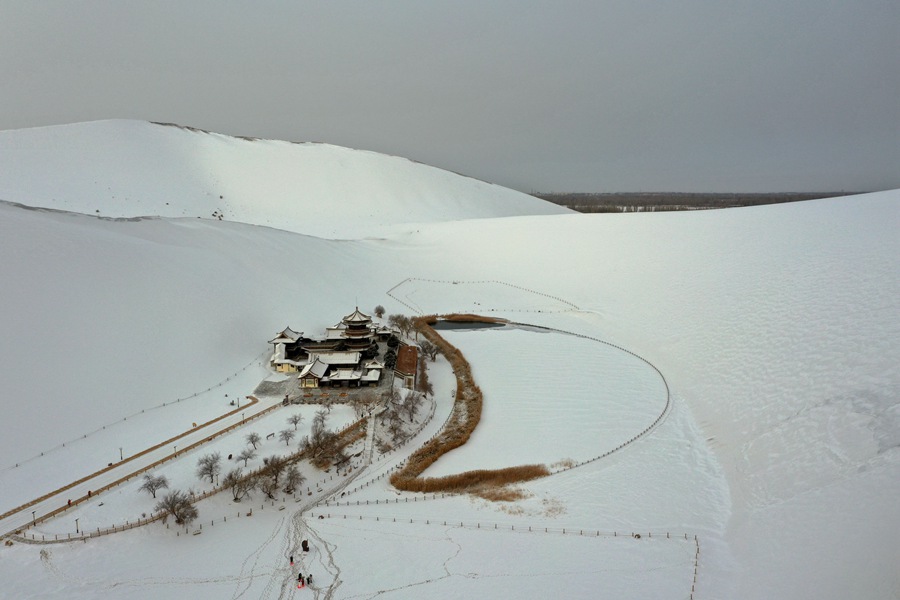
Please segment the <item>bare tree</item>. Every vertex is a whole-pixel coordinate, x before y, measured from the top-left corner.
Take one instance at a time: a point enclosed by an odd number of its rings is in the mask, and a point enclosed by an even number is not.
[[[318,457],[321,453],[327,439],[327,434],[330,433],[323,428],[321,429],[313,428],[313,429],[308,437],[307,448],[313,458]]]
[[[255,478],[251,476],[244,476],[240,468],[235,468],[228,472],[222,480],[224,486],[230,488],[235,502],[240,502],[256,486]]]
[[[389,402],[386,409],[382,414],[382,427],[387,420],[387,430],[395,445],[400,443],[406,440],[408,436],[405,429],[405,424],[401,415],[402,405],[398,402]]]
[[[171,516],[175,519],[176,524],[182,525],[188,525],[196,519],[199,514],[196,508],[192,503],[188,494],[179,490],[172,490],[161,499],[153,509],[157,512],[164,512],[163,522],[165,523],[168,517]]]
[[[328,432],[330,435],[328,436],[324,450],[323,456],[328,459],[334,464],[340,464],[346,462],[350,458],[346,455],[344,445],[340,443],[340,438],[336,433]]]
[[[296,435],[294,431],[286,429],[279,432],[279,438],[281,441],[285,441],[289,447],[290,442]]]
[[[326,461],[339,462],[346,460],[346,458],[340,436],[334,432],[325,428],[325,412],[320,410],[314,418],[306,446],[315,462],[320,466]]]
[[[406,431],[402,420],[398,419],[392,419],[388,427],[388,432],[391,436],[392,440],[395,445],[404,442],[409,438],[409,434]]]
[[[313,458],[326,458],[331,454],[331,450],[335,444],[337,435],[333,432],[322,428],[311,433],[310,437],[309,448]]]
[[[275,495],[274,495],[278,488],[278,483],[276,479],[270,475],[266,474],[261,474],[257,482],[257,487],[270,499],[275,499]]]
[[[326,410],[321,410],[317,411],[314,417],[312,426],[313,428],[324,429],[325,424],[327,416]]]
[[[275,455],[264,459],[264,466],[261,473],[263,475],[271,477],[274,481],[277,488],[279,478],[286,468],[288,463],[286,458]]]
[[[305,480],[305,478],[300,472],[296,465],[290,465],[285,474],[283,493],[292,494],[296,488],[301,486]]]
[[[440,348],[435,344],[428,340],[424,340],[419,343],[419,347],[423,353],[429,357],[431,361],[435,361],[437,355],[440,351]]]
[[[388,324],[393,327],[395,327],[408,337],[413,325],[410,319],[404,315],[400,314],[395,314],[388,317]]]
[[[216,476],[220,473],[221,467],[221,455],[217,452],[203,456],[198,460],[197,475],[201,479],[209,478],[211,484],[215,482]]]
[[[401,406],[406,413],[409,420],[412,422],[422,404],[423,397],[421,393],[417,392],[409,392],[406,396]]]
[[[159,489],[168,488],[169,486],[167,478],[163,475],[155,476],[151,474],[144,474],[144,483],[140,486],[139,491],[145,491],[151,494],[154,499],[156,498],[156,493]]]
[[[350,402],[350,405],[354,411],[357,419],[361,419],[366,413],[366,405],[361,396],[357,395],[352,398]]]
[[[383,317],[385,313],[385,308],[381,305],[377,305],[374,309],[374,315],[379,319]]]
[[[378,405],[379,397],[375,392],[369,391],[365,391],[355,396],[350,402],[350,404],[354,411],[357,418],[362,418],[366,416],[370,416],[374,411]]]
[[[245,463],[245,467],[247,467],[248,461],[256,457],[256,451],[252,448],[245,448],[237,457],[238,460],[243,460]]]
[[[255,432],[250,432],[252,433],[247,434],[245,440],[246,438],[247,443],[252,445],[255,450],[261,439],[261,435]]]
[[[314,416],[309,437],[308,447],[315,458],[320,455],[328,433],[325,428],[326,414],[324,410],[319,410]]]
[[[391,389],[389,395],[388,404],[398,408],[403,404],[404,399],[403,395],[398,388],[395,387]]]
[[[288,423],[294,425],[294,430],[296,431],[299,424],[303,423],[303,417],[301,413],[297,413],[287,418]]]

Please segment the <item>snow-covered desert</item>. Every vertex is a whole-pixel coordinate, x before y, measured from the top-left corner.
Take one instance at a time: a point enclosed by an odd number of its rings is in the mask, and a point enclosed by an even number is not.
[[[900,597],[900,213],[900,191],[749,208],[673,213],[578,214],[518,192],[396,157],[332,146],[230,137],[174,125],[116,120],[0,132],[0,355],[3,417],[0,421],[0,596],[12,598],[558,598],[827,599]],[[265,439],[301,412],[298,436],[308,435],[319,405],[282,406],[281,395],[260,393],[288,377],[272,372],[270,340],[286,327],[309,334],[324,331],[358,308],[369,315],[380,304],[388,315],[473,314],[506,319],[508,326],[440,331],[465,356],[485,397],[480,423],[468,442],[427,469],[426,477],[531,464],[547,465],[551,475],[513,486],[505,498],[399,492],[387,480],[415,449],[439,432],[453,405],[457,382],[445,356],[426,363],[433,388],[408,443],[383,452],[367,444],[347,468],[321,470],[303,461],[304,489],[270,500],[258,491],[237,504],[228,489],[196,502],[199,518],[187,529],[156,522],[130,527],[151,515],[156,502],[134,477],[118,484],[119,475],[145,459],[176,488],[206,493],[214,484],[196,477],[197,459],[211,452],[238,454],[252,431],[264,435],[250,469],[269,456],[297,450],[298,440]],[[351,407],[338,403],[328,410],[328,427],[339,430],[357,420]],[[314,575],[310,586],[297,588],[297,572]],[[206,424],[224,432],[206,442]]]

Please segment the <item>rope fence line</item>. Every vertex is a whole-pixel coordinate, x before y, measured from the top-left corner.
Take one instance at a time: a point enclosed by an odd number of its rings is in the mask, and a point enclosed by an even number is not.
[[[690,596],[689,597],[690,600],[694,600],[696,589],[699,565],[700,555],[700,545],[698,536],[694,535],[695,549],[695,553],[693,563],[693,578]]]
[[[335,515],[310,511],[309,516],[313,518],[410,524],[420,524],[490,531],[507,531],[523,533],[569,535],[582,537],[629,538],[639,541],[642,537],[661,539],[693,541],[695,550],[691,561],[692,571],[692,581],[689,599],[695,600],[700,554],[699,538],[696,534],[674,533],[667,531],[603,531],[599,529],[547,527],[528,525],[500,524],[495,522],[461,521],[442,519],[419,519],[355,515]],[[21,543],[42,545],[83,541],[144,526],[162,519],[165,515],[161,513],[132,522],[127,522],[123,525],[72,534],[54,534],[54,539],[48,539],[44,534],[37,540],[37,535],[32,533],[30,539],[25,535],[13,537]],[[287,509],[287,496],[282,496],[281,502],[269,501],[270,507],[278,511]],[[252,517],[254,507],[241,508],[232,519],[246,518]],[[209,526],[214,526],[218,523],[226,524],[229,516],[225,515],[220,519],[209,520]],[[191,535],[192,524],[182,531],[180,525],[176,532],[176,538],[182,534]],[[198,501],[219,492],[221,489],[207,491],[194,500]],[[198,521],[192,535],[198,535],[202,532],[204,521]],[[300,503],[304,500],[295,496],[291,496],[295,503]],[[261,502],[259,510],[265,510],[265,502]],[[377,500],[373,503],[367,501],[365,505],[378,505]]]
[[[628,538],[639,540],[644,537],[662,539],[693,541],[695,550],[691,562],[693,574],[689,600],[695,599],[700,552],[699,538],[696,534],[674,533],[667,531],[603,531],[598,529],[546,527],[527,525],[503,524],[487,522],[460,521],[444,519],[418,519],[355,515],[333,515],[329,513],[317,513],[311,511],[308,515],[312,518],[333,519],[442,526],[491,531],[506,531],[522,533],[568,535],[583,537]],[[99,528],[95,531],[84,531],[74,534],[68,533],[63,537],[55,533],[53,539],[48,539],[45,534],[39,540],[34,533],[30,539],[26,536],[15,536],[16,540],[22,543],[42,545],[83,541],[129,530],[161,520],[165,515],[161,513],[150,517],[107,528]],[[198,522],[192,534],[193,524],[176,530],[176,537],[201,534],[205,521]],[[273,500],[268,501],[270,508],[281,511],[287,509],[287,496],[283,496],[280,503]],[[232,519],[248,518],[252,516],[254,507],[242,507]],[[226,524],[229,516],[225,515],[220,519],[209,520],[209,526],[214,526],[218,523]],[[201,495],[197,500],[213,495],[218,490],[212,490]],[[303,500],[293,496],[294,503],[299,503]],[[259,510],[265,510],[265,502],[261,502]]]
[[[666,378],[654,364],[632,351],[607,341],[594,337],[560,329],[519,322],[510,322],[510,325],[525,326],[573,336],[603,344],[624,352],[638,359],[653,369],[660,378],[665,388],[666,397],[663,409],[653,422],[642,431],[616,447],[600,455],[574,464],[555,471],[551,474],[567,471],[605,458],[621,450],[647,435],[656,428],[671,411],[671,393]]]
[[[116,526],[108,528],[97,528],[97,530],[89,532],[85,531],[76,532],[76,534],[66,533],[61,539],[60,534],[53,534],[53,539],[47,539],[47,534],[41,534],[39,540],[36,533],[32,533],[30,538],[24,534],[12,535],[6,536],[10,539],[22,543],[42,545],[40,544],[48,544],[67,543],[75,541],[86,541],[93,538],[129,530],[138,527],[154,522],[161,519],[163,515],[160,514],[133,522],[127,522],[122,526]]]
[[[512,288],[559,302],[568,306],[575,310],[581,310],[578,306],[560,297],[538,291],[522,286],[498,280],[442,280],[414,277],[410,277],[405,279],[391,288],[386,293],[387,295],[420,316],[424,314],[422,310],[413,307],[394,295],[393,292],[403,285],[408,282],[420,281],[430,283],[449,284],[453,285],[466,284],[496,284]],[[520,309],[516,310],[504,309],[500,309],[499,312],[530,312],[541,313],[550,311]],[[491,312],[498,312],[498,309],[482,309]]]
[[[606,531],[594,528],[554,527],[527,525],[503,524],[495,522],[486,522],[433,518],[425,519],[390,517],[391,516],[340,515],[323,512],[309,511],[309,516],[313,518],[412,524],[418,524],[495,531],[513,531],[517,532],[568,535],[592,537],[630,538],[638,540],[644,537],[651,539],[670,539],[695,542],[695,553],[692,562],[693,567],[699,556],[699,539],[697,535],[684,532],[675,533],[667,531],[640,531],[636,529],[623,531]]]
[[[135,521],[127,521],[122,525],[103,528],[98,527],[94,530],[62,534],[53,534],[53,539],[48,539],[48,534],[41,534],[31,533],[31,538],[24,534],[7,536],[20,543],[39,545],[67,543],[87,540],[126,531],[165,519],[168,515],[164,513],[158,513],[149,517],[139,519]],[[215,494],[225,489],[220,487],[200,494],[191,494],[192,502],[198,502]],[[209,520],[210,526],[214,526],[217,522],[222,523],[227,522],[227,515],[221,518]],[[185,527],[182,533],[180,524],[176,532],[176,536],[189,533],[192,524]],[[202,530],[205,520],[196,522],[198,529],[194,531]],[[248,506],[246,516],[252,516],[253,508]],[[241,518],[242,511],[238,511],[235,518]],[[286,497],[282,497],[281,504],[286,505]],[[303,500],[294,497],[295,502],[299,503]],[[260,510],[264,510],[265,503],[260,504]],[[274,507],[276,502],[270,500],[270,505]],[[170,529],[167,523],[165,528]]]
[[[11,470],[38,459],[46,455],[64,449],[68,443],[70,445],[105,430],[107,427],[111,427],[147,412],[161,408],[193,398],[222,386],[230,380],[249,368],[256,362],[268,354],[270,350],[264,350],[246,365],[231,375],[203,391],[194,393],[188,396],[147,408],[126,416],[119,420],[102,426],[79,437],[61,443],[36,455],[0,469],[3,471]]]
[[[543,527],[539,526],[475,522],[444,519],[421,519],[356,515],[333,515],[329,513],[315,512],[311,511],[308,515],[312,518],[357,521],[373,521],[377,522],[430,525],[492,531],[507,531],[523,533],[568,535],[583,537],[628,538],[639,541],[644,537],[650,540],[657,539],[692,541],[694,546],[694,553],[691,558],[692,578],[689,600],[695,600],[700,557],[700,544],[698,534],[674,533],[667,531],[603,531],[598,529],[576,528]],[[371,503],[367,501],[366,505],[377,505],[378,501]],[[435,499],[438,494],[432,494]]]

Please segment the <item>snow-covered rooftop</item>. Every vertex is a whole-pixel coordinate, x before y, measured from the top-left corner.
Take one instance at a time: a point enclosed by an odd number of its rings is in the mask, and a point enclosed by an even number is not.
[[[306,365],[305,365],[298,375],[298,378],[304,378],[310,375],[320,379],[325,375],[329,367],[330,366],[317,358]]]
[[[361,353],[357,351],[329,351],[309,350],[310,357],[329,365],[357,365],[360,361]]]

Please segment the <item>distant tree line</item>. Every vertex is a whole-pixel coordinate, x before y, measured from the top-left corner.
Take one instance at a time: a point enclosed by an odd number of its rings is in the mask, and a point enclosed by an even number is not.
[[[621,212],[647,212],[728,208],[774,204],[853,195],[866,192],[841,192],[789,193],[688,193],[671,192],[637,193],[536,193],[532,196],[584,213]]]

